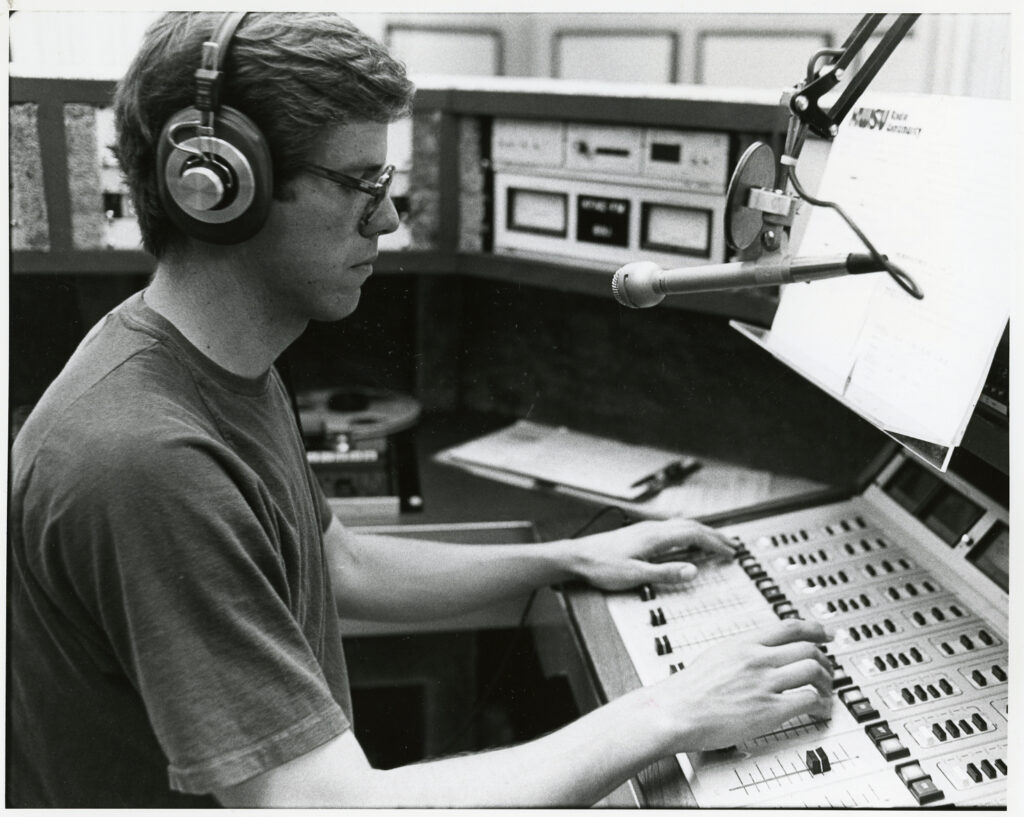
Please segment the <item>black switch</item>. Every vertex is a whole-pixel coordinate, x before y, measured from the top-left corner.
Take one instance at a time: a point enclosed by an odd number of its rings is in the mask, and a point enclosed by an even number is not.
[[[983,776],[980,770],[972,763],[968,763],[966,770],[969,776],[976,782],[981,782]]]
[[[1005,682],[1007,678],[1006,674],[1002,667],[998,665],[993,665],[991,669],[992,673],[995,678],[1001,682]]]
[[[976,683],[979,687],[983,687],[987,685],[987,680],[982,672],[976,669],[972,673],[972,678]]]
[[[938,723],[934,723],[932,727],[932,731],[938,740],[943,741],[947,740],[947,736],[941,725]]]
[[[986,759],[981,762],[980,766],[985,775],[991,779],[996,777],[996,771],[989,760]]]
[[[972,720],[976,728],[980,731],[986,731],[988,727],[987,723],[980,713],[973,713]]]

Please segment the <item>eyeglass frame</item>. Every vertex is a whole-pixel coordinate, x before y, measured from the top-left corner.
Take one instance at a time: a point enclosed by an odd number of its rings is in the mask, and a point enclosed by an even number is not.
[[[301,169],[312,174],[325,179],[346,188],[356,190],[371,196],[371,201],[367,205],[360,219],[359,225],[361,229],[366,228],[381,205],[387,197],[397,167],[392,164],[386,166],[375,181],[370,181],[334,170],[318,164],[310,163],[303,163]]]

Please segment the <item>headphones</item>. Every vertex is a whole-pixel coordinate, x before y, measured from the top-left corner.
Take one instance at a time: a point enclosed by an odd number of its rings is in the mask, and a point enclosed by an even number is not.
[[[269,212],[273,190],[273,172],[269,148],[264,137],[252,120],[234,108],[220,105],[219,99],[223,80],[222,68],[230,41],[247,12],[229,12],[223,16],[211,40],[203,43],[201,66],[195,71],[196,105],[173,114],[162,130],[157,149],[157,171],[160,199],[169,217],[186,234],[202,241],[225,245],[241,243],[256,234],[263,225]]]

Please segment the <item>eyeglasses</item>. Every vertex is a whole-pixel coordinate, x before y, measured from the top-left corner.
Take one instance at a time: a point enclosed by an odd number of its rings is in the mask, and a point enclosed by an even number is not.
[[[374,181],[370,181],[339,172],[320,165],[308,163],[303,165],[301,169],[347,188],[357,190],[366,194],[371,197],[360,219],[359,225],[361,229],[365,229],[387,196],[396,169],[394,165],[386,166],[379,177]]]

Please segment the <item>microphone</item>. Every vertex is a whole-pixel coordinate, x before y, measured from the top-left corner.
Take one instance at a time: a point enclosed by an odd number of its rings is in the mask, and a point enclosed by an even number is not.
[[[795,259],[781,255],[773,259],[727,263],[666,270],[651,262],[640,261],[627,264],[616,271],[612,279],[612,292],[619,304],[632,308],[645,308],[657,305],[668,295],[805,282],[846,275],[882,271],[886,268],[869,254],[851,254],[844,256],[826,256]]]

